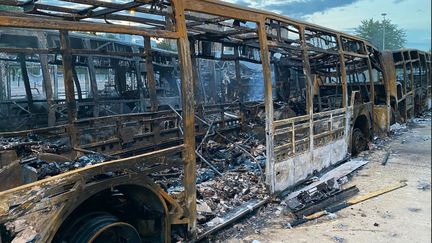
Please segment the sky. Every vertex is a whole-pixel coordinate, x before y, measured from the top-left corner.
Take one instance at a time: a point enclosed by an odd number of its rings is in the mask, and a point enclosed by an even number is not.
[[[225,1],[245,6],[272,11],[292,18],[316,24],[351,34],[355,34],[355,28],[359,26],[362,20],[372,18],[382,20],[382,13],[387,13],[386,18],[390,19],[392,23],[397,25],[406,31],[407,35],[407,40],[406,47],[419,49],[428,51],[431,47],[431,0],[225,0]]]
[[[293,18],[327,27],[333,29],[351,34],[355,34],[355,28],[359,26],[362,20],[372,18],[382,20],[382,13],[386,13],[388,18],[394,24],[405,30],[407,34],[407,40],[406,47],[429,51],[431,48],[431,0],[223,0],[225,1],[238,4],[244,6],[268,10]],[[68,3],[57,0],[40,0],[40,2],[61,3],[71,5],[77,5],[73,3]],[[126,2],[129,0],[103,0],[110,1]]]

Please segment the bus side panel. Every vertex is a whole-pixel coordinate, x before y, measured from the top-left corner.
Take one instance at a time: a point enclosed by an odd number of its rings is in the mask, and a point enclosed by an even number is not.
[[[329,124],[329,129],[323,132],[315,131],[313,135],[314,143],[314,147],[310,150],[279,161],[275,165],[275,191],[282,191],[293,187],[302,181],[313,175],[315,171],[320,171],[328,167],[338,163],[346,158],[348,154],[350,133],[350,126],[349,126],[352,115],[352,109],[341,109],[328,112],[325,116],[320,113],[314,114],[314,117],[324,116],[326,119],[319,119],[320,122]],[[274,161],[278,161],[276,157]]]

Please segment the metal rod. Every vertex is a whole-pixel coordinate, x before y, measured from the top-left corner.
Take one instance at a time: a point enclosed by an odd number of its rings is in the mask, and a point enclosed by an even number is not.
[[[210,162],[203,157],[203,155],[202,155],[197,151],[195,151],[195,152],[200,159],[204,162],[213,170],[220,176],[223,177],[223,174],[217,170],[217,168]]]

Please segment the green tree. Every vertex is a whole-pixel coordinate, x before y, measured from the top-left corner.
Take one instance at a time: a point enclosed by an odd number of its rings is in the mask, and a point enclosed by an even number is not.
[[[383,35],[385,30],[385,50],[391,50],[400,49],[404,47],[406,43],[406,39],[407,35],[404,29],[400,28],[396,24],[392,24],[389,19],[385,19],[381,22],[372,18],[370,19],[361,21],[361,25],[356,28],[357,35],[367,40],[381,50],[383,50]]]
[[[174,51],[176,50],[173,46],[170,40],[166,39],[164,39],[158,43],[157,44],[157,48],[170,51]]]

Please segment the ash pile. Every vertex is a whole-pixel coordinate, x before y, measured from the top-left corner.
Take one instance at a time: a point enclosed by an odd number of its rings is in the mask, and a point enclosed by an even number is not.
[[[268,196],[267,189],[264,183],[264,172],[266,159],[264,141],[261,141],[255,133],[251,132],[241,132],[237,134],[229,135],[224,135],[215,130],[210,129],[209,135],[205,136],[198,146],[196,151],[197,157],[197,195],[198,233],[200,234],[220,224],[222,224],[245,205],[260,201]],[[173,168],[162,173],[152,175],[157,183],[172,195],[181,194],[183,190],[182,184],[183,176],[180,169]]]
[[[224,223],[228,215],[233,214],[243,205],[251,202],[263,200],[268,195],[264,182],[264,171],[266,159],[265,152],[266,148],[253,132],[239,133],[236,137],[235,135],[227,136],[217,133],[213,140],[203,141],[202,147],[198,147],[197,154],[203,163],[197,178],[197,195],[198,229],[199,233],[218,225]],[[213,171],[215,176],[211,178],[209,170]],[[207,168],[214,165],[214,169]]]
[[[70,155],[72,150],[71,146],[67,138],[53,139],[47,139],[30,133],[27,137],[10,137],[8,138],[0,137],[0,153],[3,161],[0,169],[0,173],[5,173],[8,168],[12,169],[14,164],[17,164],[25,176],[27,178],[24,179],[27,183],[53,176],[87,166],[109,161],[111,158],[102,154],[96,153],[91,153],[72,159]]]

